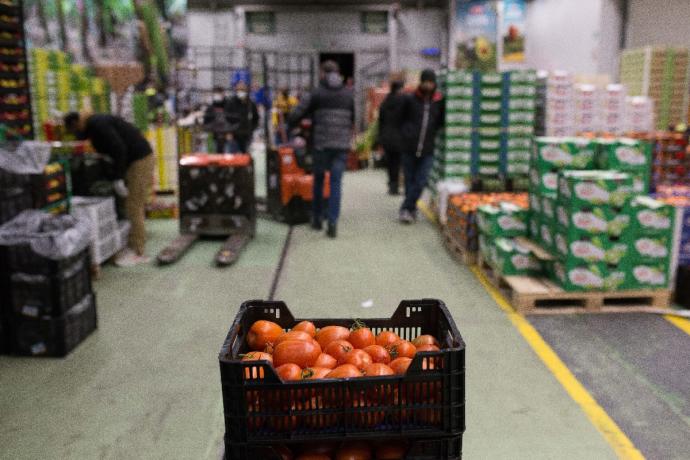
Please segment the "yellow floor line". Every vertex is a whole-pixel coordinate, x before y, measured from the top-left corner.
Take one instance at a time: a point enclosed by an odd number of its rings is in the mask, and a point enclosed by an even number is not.
[[[544,340],[535,328],[521,315],[515,312],[507,301],[489,282],[477,267],[469,267],[479,281],[499,306],[507,315],[510,320],[537,355],[556,378],[570,396],[581,408],[610,445],[619,458],[633,460],[644,459],[643,455],[597,402],[577,379],[549,345]]]
[[[690,335],[690,320],[682,318],[676,317],[678,316],[665,315],[664,318],[671,323],[686,333]]]
[[[423,213],[428,220],[435,224],[437,223],[437,218],[430,209],[427,204],[427,203],[421,200],[418,200],[417,205],[418,209]]]

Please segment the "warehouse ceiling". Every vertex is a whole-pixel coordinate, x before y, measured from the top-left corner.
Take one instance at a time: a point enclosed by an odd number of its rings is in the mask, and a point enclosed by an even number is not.
[[[188,0],[188,9],[225,9],[237,6],[274,6],[278,7],[293,6],[327,6],[331,7],[336,6],[366,6],[399,4],[403,6],[432,7],[442,7],[447,6],[449,0],[340,0],[336,2],[331,0],[245,0]]]

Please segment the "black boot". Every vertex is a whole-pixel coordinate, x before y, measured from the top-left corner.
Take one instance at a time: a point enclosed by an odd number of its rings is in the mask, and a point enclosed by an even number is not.
[[[312,229],[317,231],[321,231],[323,227],[322,225],[322,221],[318,219],[312,219],[311,223],[311,227]]]
[[[391,195],[399,195],[398,186],[398,184],[396,183],[389,183],[388,190],[388,194]]]
[[[329,221],[327,231],[327,236],[331,238],[336,238],[337,234],[337,225],[334,223],[330,223]]]

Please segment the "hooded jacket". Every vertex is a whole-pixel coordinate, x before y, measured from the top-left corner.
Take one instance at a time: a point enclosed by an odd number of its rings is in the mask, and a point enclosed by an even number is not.
[[[324,78],[318,87],[305,97],[290,115],[288,120],[291,127],[297,125],[303,118],[312,118],[313,145],[316,150],[330,149],[349,150],[351,146],[352,133],[354,124],[354,98],[352,89],[344,87],[341,76],[336,73],[331,73]]]
[[[441,93],[436,90],[430,98],[425,97],[419,89],[415,93],[406,95],[403,110],[402,130],[404,145],[403,153],[419,157],[434,154],[435,138],[438,131],[444,124],[445,116],[445,105]]]
[[[225,108],[229,122],[235,127],[233,134],[239,138],[249,138],[259,125],[259,117],[256,105],[249,97],[243,100],[236,96],[234,96],[227,101]]]
[[[403,111],[405,104],[406,95],[402,94],[402,88],[398,87],[391,90],[382,103],[379,110],[377,144],[380,144],[386,151],[395,152],[401,152],[403,145],[401,137],[401,124],[403,117]]]

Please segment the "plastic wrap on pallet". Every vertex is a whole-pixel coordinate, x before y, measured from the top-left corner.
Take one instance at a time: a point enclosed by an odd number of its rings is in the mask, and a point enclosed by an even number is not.
[[[51,150],[51,146],[49,143],[36,141],[26,141],[19,144],[15,151],[8,150],[4,147],[0,147],[0,168],[16,174],[42,174],[50,158]]]
[[[71,257],[79,253],[89,245],[91,230],[88,221],[81,220],[69,215],[53,215],[37,210],[25,210],[13,219],[0,227],[0,246],[29,245],[34,252],[48,259],[59,260]]]

